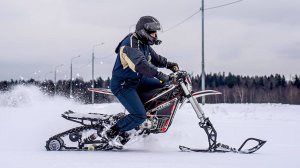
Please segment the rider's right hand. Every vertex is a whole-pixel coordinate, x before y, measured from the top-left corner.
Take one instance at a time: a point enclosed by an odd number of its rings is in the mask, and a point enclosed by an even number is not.
[[[175,73],[175,72],[179,71],[179,67],[177,63],[171,62],[167,62],[166,68],[171,70],[171,71]]]
[[[156,76],[156,78],[163,82],[169,82],[171,80],[170,76],[165,74],[161,72],[158,72]]]

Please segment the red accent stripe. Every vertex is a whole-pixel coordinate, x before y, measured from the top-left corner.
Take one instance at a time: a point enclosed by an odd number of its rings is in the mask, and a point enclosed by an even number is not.
[[[106,94],[113,95],[113,93],[105,90],[89,89],[88,90],[90,91],[99,93]]]
[[[170,119],[168,119],[168,120],[164,126],[161,132],[166,132],[168,128],[169,122],[170,124],[171,117],[173,114],[175,107],[177,103],[175,102],[172,108],[171,112]],[[173,100],[176,98],[172,99]]]

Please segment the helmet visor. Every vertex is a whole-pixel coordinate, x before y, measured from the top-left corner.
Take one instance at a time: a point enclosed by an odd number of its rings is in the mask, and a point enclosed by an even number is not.
[[[144,29],[149,32],[154,32],[160,30],[161,30],[161,26],[159,22],[150,22],[152,23],[148,23],[144,24]]]

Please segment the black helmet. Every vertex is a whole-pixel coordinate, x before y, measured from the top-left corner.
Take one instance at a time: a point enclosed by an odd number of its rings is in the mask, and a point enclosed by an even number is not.
[[[136,25],[136,29],[135,31],[136,33],[139,37],[141,41],[145,42],[150,45],[156,44],[154,45],[158,45],[162,42],[156,37],[154,37],[150,36],[150,34],[159,30],[161,30],[161,26],[158,20],[155,18],[151,16],[144,16],[140,18]]]

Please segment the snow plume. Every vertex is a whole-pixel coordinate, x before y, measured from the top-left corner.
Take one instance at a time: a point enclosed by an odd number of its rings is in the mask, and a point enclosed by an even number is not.
[[[45,98],[41,91],[40,91],[38,87],[34,86],[31,86],[17,85],[9,91],[8,92],[4,92],[0,94],[0,106],[7,107],[17,107],[29,105],[33,103],[34,101],[38,101],[42,98]]]
[[[5,133],[3,137],[0,138],[0,144],[13,144],[3,146],[0,151],[5,149],[14,150],[44,150],[45,142],[49,137],[78,125],[78,124],[62,119],[61,114],[68,110],[84,113],[94,112],[103,113],[117,113],[124,110],[120,104],[114,105],[110,104],[90,105],[85,105],[72,99],[68,99],[60,96],[49,96],[45,94],[36,86],[31,86],[19,85],[6,92],[0,92],[0,132]],[[20,143],[21,139],[23,143]]]
[[[56,103],[69,104],[81,104],[76,102],[72,99],[68,99],[64,97],[60,96],[48,96],[50,95],[44,93],[39,87],[32,85],[17,85],[9,90],[9,91],[4,92],[0,92],[0,107],[9,107],[20,108],[37,107],[42,106],[47,107],[47,104],[53,103],[58,104]]]
[[[4,137],[1,136],[0,140],[0,144],[14,144],[3,147],[12,150],[18,150],[37,149],[42,150],[46,139],[48,138],[49,134],[54,133],[53,131],[57,132],[61,131],[60,127],[64,127],[66,125],[61,118],[60,114],[69,109],[75,105],[82,106],[72,100],[57,96],[53,97],[44,94],[38,87],[34,86],[30,86],[18,85],[9,91],[0,93],[0,132],[6,132]],[[59,126],[52,130],[52,126],[58,124]],[[22,143],[19,143],[20,139],[24,139]]]

